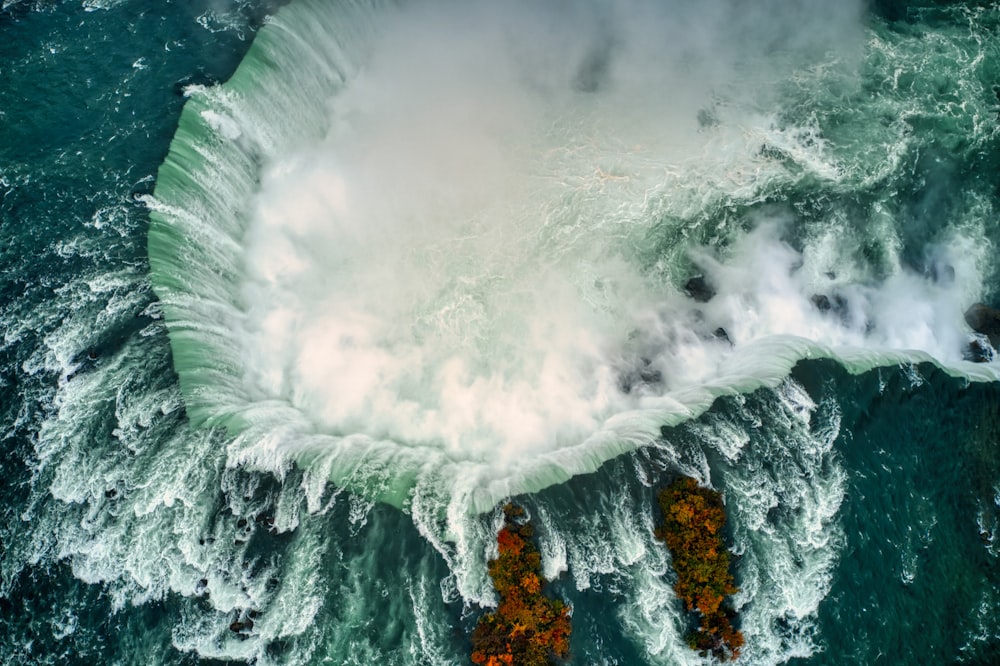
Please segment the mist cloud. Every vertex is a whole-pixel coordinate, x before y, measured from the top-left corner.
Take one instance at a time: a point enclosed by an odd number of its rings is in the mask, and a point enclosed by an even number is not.
[[[320,431],[334,435],[362,432],[409,446],[432,447],[452,459],[499,464],[581,443],[617,413],[669,403],[670,392],[716,378],[741,346],[771,335],[798,335],[828,344],[865,344],[870,331],[861,313],[846,326],[815,310],[800,257],[769,224],[735,243],[725,258],[707,250],[694,256],[720,285],[719,297],[702,309],[648,271],[636,258],[636,249],[664,206],[688,207],[758,184],[775,172],[759,157],[764,136],[782,138],[773,121],[780,82],[816,62],[849,67],[861,46],[860,2],[591,2],[415,2],[385,15],[370,53],[344,89],[326,99],[327,124],[322,141],[278,152],[266,161],[246,243],[245,322],[239,335],[255,387],[308,413]],[[876,296],[857,293],[851,307],[875,307]],[[898,343],[936,345],[934,331]]]

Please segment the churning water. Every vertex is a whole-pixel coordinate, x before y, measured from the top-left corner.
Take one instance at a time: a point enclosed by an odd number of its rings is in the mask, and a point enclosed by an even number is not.
[[[210,658],[270,663],[466,663],[468,631],[495,596],[486,572],[503,499],[516,496],[536,521],[545,574],[574,608],[573,652],[576,663],[700,663],[684,644],[685,620],[673,592],[669,556],[653,536],[655,488],[681,471],[725,491],[747,663],[992,663],[1000,649],[1000,574],[994,537],[1000,517],[997,364],[969,362],[968,305],[995,302],[1000,102],[1000,8],[810,2],[411,2],[212,2],[156,6],[135,0],[59,6],[16,1],[3,3],[0,172],[4,237],[0,361],[5,450],[2,603],[3,663],[191,663]]]

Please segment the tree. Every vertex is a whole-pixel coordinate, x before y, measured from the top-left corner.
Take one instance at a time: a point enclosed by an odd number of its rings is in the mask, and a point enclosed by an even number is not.
[[[540,555],[530,539],[534,532],[530,523],[523,520],[524,511],[519,507],[509,504],[504,507],[505,524],[498,534],[498,558],[489,562],[489,572],[500,599],[496,611],[483,615],[472,635],[472,662],[489,666],[544,666],[557,663],[568,655],[571,627],[568,608],[562,601],[549,598],[541,593],[542,585]]]
[[[656,536],[665,541],[672,554],[674,568],[678,577],[674,589],[689,611],[696,612],[700,619],[698,630],[689,636],[689,645],[694,649],[712,652],[719,660],[738,659],[744,640],[742,633],[731,625],[736,614],[726,604],[726,597],[738,592],[729,569],[730,559],[722,539],[726,517],[721,495],[712,489],[699,487],[694,478],[681,477],[659,492],[658,500],[665,521],[656,531]]]

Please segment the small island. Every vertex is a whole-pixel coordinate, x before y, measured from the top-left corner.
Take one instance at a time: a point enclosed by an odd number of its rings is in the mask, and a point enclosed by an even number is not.
[[[533,528],[524,518],[524,510],[508,503],[504,508],[505,522],[498,535],[498,558],[489,562],[489,572],[499,596],[499,604],[496,610],[483,616],[472,634],[472,663],[490,666],[510,665],[525,666],[543,666],[559,663],[568,656],[571,628],[568,607],[560,600],[552,599],[542,594],[540,554],[532,542]]]
[[[738,659],[744,640],[742,633],[734,628],[732,624],[735,614],[726,603],[726,597],[738,592],[729,569],[730,559],[722,538],[726,517],[721,495],[712,489],[700,487],[694,478],[681,477],[659,492],[658,500],[665,521],[656,531],[656,536],[665,541],[672,555],[674,568],[678,577],[674,589],[688,611],[698,612],[700,626],[688,636],[688,644],[693,649],[710,652],[719,660]]]

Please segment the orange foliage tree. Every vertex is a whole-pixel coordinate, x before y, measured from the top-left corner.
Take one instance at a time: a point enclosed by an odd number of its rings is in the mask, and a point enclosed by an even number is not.
[[[721,495],[711,489],[699,487],[694,478],[682,477],[659,492],[659,503],[665,521],[656,531],[656,536],[665,541],[672,554],[674,568],[678,577],[674,589],[689,611],[697,611],[700,618],[700,628],[689,637],[689,645],[694,649],[712,652],[719,660],[738,659],[744,640],[742,633],[732,627],[733,612],[725,605],[726,597],[737,592],[729,567],[729,555],[723,543],[723,529],[726,518]]]
[[[511,665],[518,666],[543,666],[556,663],[567,656],[571,629],[568,607],[561,601],[548,598],[541,593],[542,582],[539,552],[529,539],[533,533],[530,523],[523,520],[523,509],[509,504],[504,507],[505,523],[498,535],[498,558],[489,562],[489,572],[500,598],[498,609],[482,617],[472,635],[472,662],[489,666]]]

